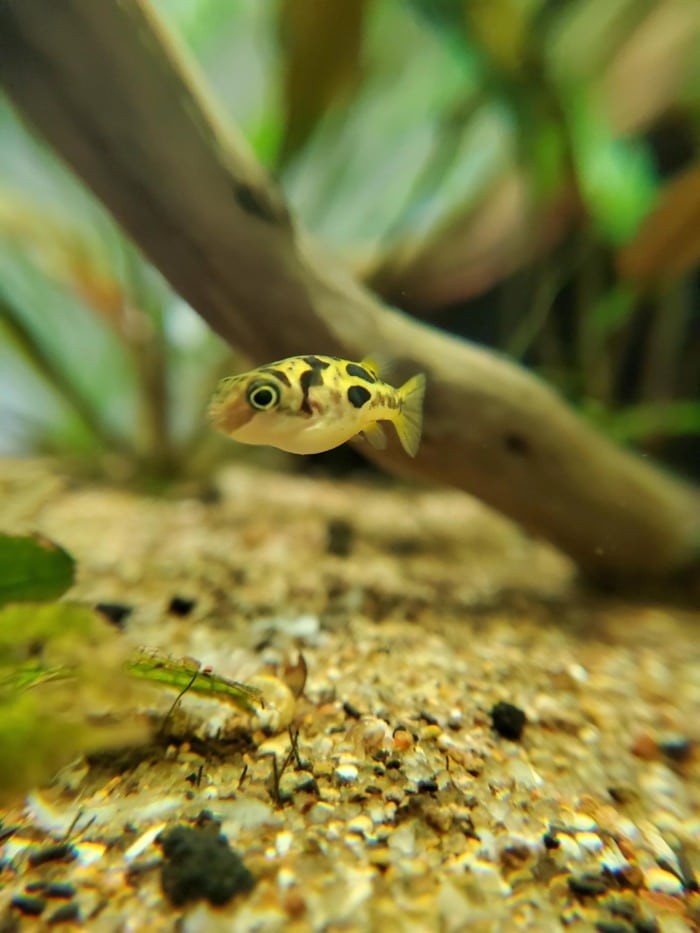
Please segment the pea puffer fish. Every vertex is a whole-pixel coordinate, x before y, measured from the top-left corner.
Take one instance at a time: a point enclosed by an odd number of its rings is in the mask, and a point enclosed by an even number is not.
[[[309,355],[287,358],[220,381],[209,407],[209,420],[215,428],[237,441],[247,444],[273,446],[294,454],[312,454],[329,450],[361,434],[376,448],[383,449],[387,440],[379,422],[392,421],[404,449],[412,458],[418,451],[422,428],[422,408],[425,389],[425,375],[415,375],[398,389],[380,379],[378,364],[368,358],[358,363],[330,356]]]

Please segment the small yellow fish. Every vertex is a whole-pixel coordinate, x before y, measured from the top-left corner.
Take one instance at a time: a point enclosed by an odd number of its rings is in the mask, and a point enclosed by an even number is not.
[[[425,376],[419,373],[397,389],[380,379],[378,365],[368,358],[359,363],[328,356],[310,355],[289,358],[266,365],[241,375],[225,378],[218,385],[209,408],[209,420],[215,428],[241,443],[273,446],[295,454],[311,454],[329,450],[358,435],[362,435],[374,446],[382,450],[386,445],[386,438],[379,421],[391,421],[406,452],[412,457],[416,455],[421,437]]]

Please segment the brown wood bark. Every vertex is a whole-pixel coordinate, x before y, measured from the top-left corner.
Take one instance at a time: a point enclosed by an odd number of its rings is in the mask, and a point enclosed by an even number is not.
[[[323,352],[357,358],[377,348],[400,360],[402,372],[422,370],[428,375],[424,438],[417,460],[409,461],[395,442],[383,453],[366,450],[387,469],[430,482],[451,484],[468,491],[567,552],[588,572],[626,576],[666,574],[698,560],[700,541],[700,500],[698,493],[607,441],[584,423],[540,380],[499,356],[440,333],[382,305],[296,227],[276,186],[267,178],[236,131],[219,116],[188,57],[161,25],[146,0],[60,0],[0,0],[0,80],[16,106],[88,185],[174,287],[229,342],[257,363],[302,352]]]

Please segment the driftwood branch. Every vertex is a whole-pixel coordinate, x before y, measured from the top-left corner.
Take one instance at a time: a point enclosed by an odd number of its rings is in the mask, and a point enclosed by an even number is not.
[[[410,463],[396,444],[382,454],[366,451],[390,471],[463,488],[560,547],[589,572],[612,575],[665,574],[697,561],[700,542],[700,500],[697,493],[632,455],[618,449],[586,425],[541,381],[495,354],[444,335],[383,306],[295,226],[278,191],[230,125],[219,116],[185,53],[165,30],[145,0],[87,2],[80,0],[0,0],[0,80],[16,106],[92,189],[175,288],[225,338],[256,362],[303,352],[325,352],[356,358],[371,350],[389,351],[411,371],[424,370],[428,376],[424,440],[418,458]]]

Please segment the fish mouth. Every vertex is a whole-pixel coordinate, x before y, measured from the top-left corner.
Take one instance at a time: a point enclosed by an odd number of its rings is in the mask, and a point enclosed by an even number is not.
[[[252,410],[244,398],[240,398],[233,401],[212,401],[207,412],[209,423],[217,430],[230,436],[250,421],[254,416],[256,412]]]

